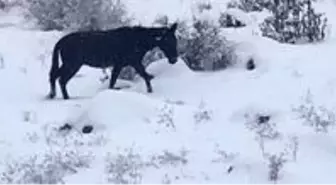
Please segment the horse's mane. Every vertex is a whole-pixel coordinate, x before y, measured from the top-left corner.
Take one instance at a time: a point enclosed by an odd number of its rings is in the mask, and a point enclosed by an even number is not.
[[[150,35],[153,36],[161,35],[165,29],[168,29],[165,27],[148,27],[136,25],[137,26],[124,26],[113,29],[111,29],[104,31],[105,33],[114,32],[118,32],[131,31],[137,34],[143,35],[144,34],[150,36]]]

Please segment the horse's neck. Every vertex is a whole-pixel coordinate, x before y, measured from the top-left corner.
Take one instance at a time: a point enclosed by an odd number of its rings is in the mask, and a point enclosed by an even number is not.
[[[139,44],[146,47],[143,49],[147,50],[150,50],[158,46],[157,43],[156,39],[155,41],[155,36],[151,35],[150,33],[148,34],[144,33],[146,34],[141,34],[137,36],[137,39],[139,39]]]

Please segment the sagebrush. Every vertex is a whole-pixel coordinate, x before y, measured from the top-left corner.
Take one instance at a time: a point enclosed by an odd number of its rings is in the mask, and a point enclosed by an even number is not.
[[[190,69],[198,71],[214,71],[224,69],[232,65],[236,62],[235,45],[234,43],[227,40],[221,33],[221,23],[224,24],[223,21],[227,21],[222,16],[222,22],[219,20],[208,19],[207,14],[211,14],[212,6],[210,3],[200,3],[197,7],[197,12],[192,14],[192,19],[189,21],[183,20],[179,22],[177,32],[176,32],[178,40],[178,48],[179,54]],[[165,14],[157,17],[153,24],[158,25],[166,26],[172,23]]]
[[[281,154],[273,154],[268,157],[268,163],[269,170],[268,179],[273,182],[276,183],[281,179],[281,172],[284,166],[284,165],[287,161],[284,156],[285,154],[283,153],[279,153]]]
[[[325,39],[326,33],[327,23],[327,19],[323,13],[316,12],[313,6],[313,0],[279,0],[271,10],[272,15],[264,20],[260,27],[263,36],[271,38],[282,43],[290,43],[294,44],[299,43],[315,42],[320,41]]]
[[[104,29],[115,28],[129,23],[130,19],[127,14],[126,8],[124,4],[119,0],[94,0],[90,1],[74,0],[26,0],[25,4],[27,11],[27,16],[36,20],[38,25],[44,30],[89,30]]]
[[[273,5],[274,4],[272,0],[231,0],[227,5],[228,8],[237,8],[242,10],[245,12],[261,11],[265,9],[270,9]]]
[[[106,159],[105,172],[107,176],[107,180],[109,183],[124,184],[137,184],[142,183],[143,176],[143,172],[147,169],[153,168],[158,169],[169,166],[171,167],[178,168],[187,165],[188,161],[187,156],[189,151],[183,149],[178,153],[170,152],[165,150],[157,154],[150,155],[145,157],[134,151],[132,147],[122,152],[118,152],[118,154],[109,154]],[[163,178],[168,177],[166,173]]]
[[[302,120],[304,125],[309,126],[313,128],[315,132],[320,133],[320,132],[324,133],[328,133],[331,128],[335,127],[336,121],[336,114],[334,110],[325,106],[317,104],[318,103],[314,102],[313,95],[309,91],[300,105],[294,108],[293,107],[293,111],[297,116],[300,120]]]
[[[1,183],[30,184],[51,184],[64,183],[63,179],[66,175],[70,175],[76,173],[78,169],[85,168],[89,168],[93,157],[91,153],[83,153],[74,149],[68,150],[49,151],[43,154],[37,154],[20,159],[9,161],[0,175],[0,179]]]
[[[234,64],[235,60],[235,56],[233,44],[226,40],[224,36],[220,35],[220,27],[212,22],[208,20],[204,20],[198,19],[194,17],[193,22],[191,27],[181,24],[179,31],[179,51],[181,55],[187,64],[192,70],[203,71],[214,71],[226,68]]]

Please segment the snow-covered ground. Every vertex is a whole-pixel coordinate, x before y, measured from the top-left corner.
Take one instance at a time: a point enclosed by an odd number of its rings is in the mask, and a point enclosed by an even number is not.
[[[102,76],[101,70],[85,67],[69,82],[68,89],[72,100],[64,101],[60,95],[54,100],[43,99],[49,90],[48,77],[50,62],[50,53],[54,44],[61,34],[57,32],[41,32],[13,26],[0,28],[0,50],[3,60],[0,64],[0,125],[0,168],[2,182],[56,182],[63,181],[67,183],[234,183],[269,183],[269,155],[285,152],[283,166],[280,172],[280,183],[335,183],[336,179],[333,175],[336,168],[335,130],[329,127],[329,133],[316,133],[313,127],[306,126],[293,109],[303,105],[309,106],[305,101],[309,91],[316,107],[323,118],[325,111],[320,112],[319,105],[333,112],[336,102],[336,65],[334,61],[336,48],[336,28],[330,27],[329,38],[322,43],[295,46],[283,44],[252,34],[253,24],[245,28],[227,31],[228,38],[240,44],[239,51],[242,56],[252,56],[256,59],[257,67],[255,71],[247,71],[241,66],[223,71],[211,73],[198,73],[191,71],[182,60],[174,65],[167,64],[165,58],[150,65],[147,70],[156,76],[153,82],[154,94],[147,94],[144,82],[139,78],[134,82],[118,81],[116,85],[131,84],[131,88],[118,91],[107,90],[108,82],[103,83],[99,80]],[[176,18],[189,13],[192,0],[143,0],[148,5],[140,5],[138,1],[128,1],[131,8],[140,21],[150,23],[157,14],[168,14]],[[255,138],[259,127],[254,119],[257,114],[270,115],[270,123],[277,124],[258,133],[273,131],[279,133],[279,137],[270,141],[265,138],[261,141]],[[327,13],[331,26],[336,24],[336,4],[326,0],[318,7]],[[69,132],[57,132],[58,127],[66,123],[73,124],[75,128]],[[16,24],[20,19],[8,14],[0,22]],[[94,125],[93,134],[82,134],[81,130],[86,124]],[[334,122],[330,115],[327,120]],[[148,10],[150,6],[157,8]]]

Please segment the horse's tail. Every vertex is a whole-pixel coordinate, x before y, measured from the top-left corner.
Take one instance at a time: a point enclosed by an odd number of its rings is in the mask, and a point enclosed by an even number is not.
[[[52,62],[50,72],[49,71],[50,79],[58,78],[57,77],[58,75],[56,74],[59,68],[59,60],[60,42],[57,42],[54,47],[52,55]]]
[[[59,60],[60,42],[57,42],[54,47],[52,55],[52,61],[51,68],[49,74],[50,92],[48,96],[48,97],[52,99],[53,98],[56,96],[56,80],[59,76]]]

